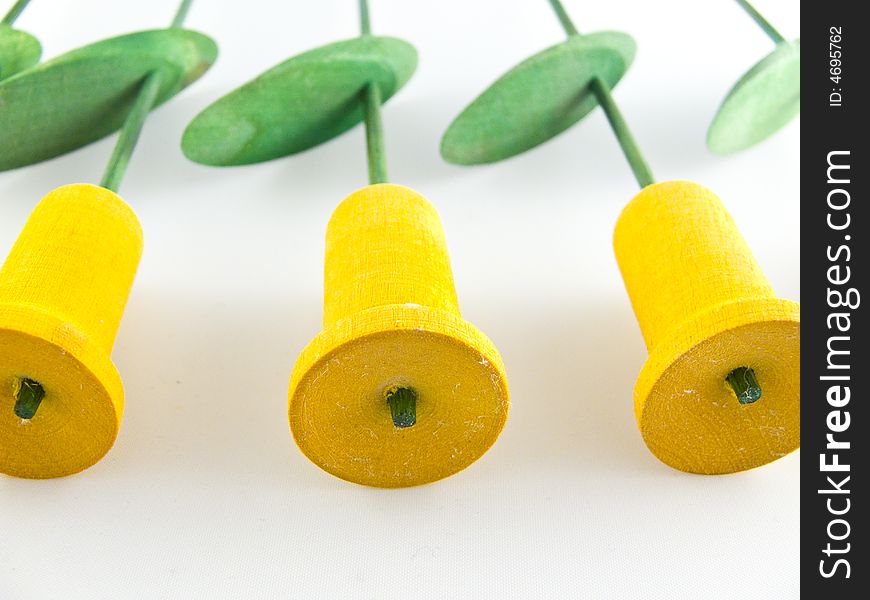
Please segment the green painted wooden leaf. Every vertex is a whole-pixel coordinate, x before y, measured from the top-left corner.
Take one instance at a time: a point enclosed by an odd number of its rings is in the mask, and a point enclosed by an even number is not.
[[[592,78],[599,77],[611,88],[617,84],[633,61],[636,43],[627,34],[616,32],[600,32],[587,35],[577,35],[526,60],[507,72],[470,104],[451,124],[441,140],[441,154],[444,159],[454,164],[473,165],[499,161],[526,151],[548,140],[572,126],[597,106],[597,100],[588,85]]]
[[[710,150],[719,154],[728,154],[747,148],[763,140],[781,128],[800,112],[800,39],[779,44],[776,49],[751,68],[732,88],[720,107],[708,131],[707,144]]]
[[[41,46],[38,40],[30,34],[13,28],[5,24],[0,24],[0,80],[5,79],[36,64],[41,56]]]
[[[182,148],[185,155],[195,162],[217,166],[252,164],[291,155],[313,147],[345,132],[364,119],[359,95],[369,82],[377,83],[384,102],[398,91],[412,76],[417,64],[417,53],[413,46],[399,39],[388,37],[364,36],[327,45],[296,56],[278,65],[218,100],[200,113],[189,125],[183,135]]]
[[[39,162],[68,152],[106,136],[120,127],[131,107],[144,76],[157,69],[162,71],[161,86],[155,106],[164,102],[201,76],[215,60],[218,48],[208,36],[189,30],[169,29],[139,32],[105,40],[72,51],[21,73],[0,83],[0,171]]]

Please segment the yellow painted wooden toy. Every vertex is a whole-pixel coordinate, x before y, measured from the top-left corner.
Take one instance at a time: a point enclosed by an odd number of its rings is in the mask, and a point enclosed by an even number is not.
[[[623,211],[615,228],[614,245],[619,265],[650,354],[635,386],[635,412],[643,438],[652,452],[664,462],[680,470],[709,474],[740,471],[771,462],[800,447],[800,309],[797,303],[777,298],[730,216],[713,193],[697,184],[681,180],[648,185]]]
[[[366,1],[360,0],[362,36],[305,52],[280,64],[210,105],[189,124],[181,144],[188,158],[210,165],[252,164],[304,151],[365,121],[370,185],[351,194],[334,211],[326,232],[324,329],[301,353],[291,374],[288,409],[290,428],[300,450],[317,465],[339,478],[370,486],[395,487],[423,484],[455,474],[477,460],[496,440],[505,423],[510,405],[504,367],[496,347],[477,329],[461,317],[440,219],[430,203],[412,189],[387,183],[380,106],[408,80],[416,67],[417,55],[412,45],[399,39],[371,35]]]
[[[657,183],[610,91],[634,56],[634,43],[622,33],[580,35],[559,0],[549,0],[570,39],[527,60],[498,79],[454,120],[442,139],[442,156],[450,162],[465,164],[492,162],[524,152],[576,123],[597,105],[601,106],[643,191],[625,208],[617,224],[614,245],[625,283],[650,353],[635,387],[635,411],[643,440],[659,459],[680,470],[709,474],[739,471],[768,463],[800,447],[800,308],[796,303],[777,298],[722,203],[710,191],[694,183],[682,181]],[[548,90],[549,101],[539,101],[540,90]]]
[[[88,183],[63,186],[47,195],[34,210],[0,272],[0,472],[21,477],[44,478],[72,474],[93,465],[111,448],[119,428],[124,405],[124,393],[120,377],[109,357],[142,251],[142,232],[134,212],[112,191]]]
[[[440,220],[433,207],[423,197],[406,187],[377,183],[351,194],[334,212],[327,229],[325,276],[324,329],[298,358],[290,383],[289,421],[298,446],[312,461],[338,477],[366,485],[393,487],[423,484],[454,474],[477,460],[496,441],[508,415],[508,392],[503,363],[494,345],[475,327],[461,318]]]
[[[121,133],[100,185],[82,184],[65,185],[48,194],[35,208],[0,271],[0,473],[27,478],[48,478],[73,474],[94,465],[111,448],[118,432],[124,407],[123,384],[110,355],[142,252],[143,236],[136,214],[116,193],[149,110],[204,73],[214,59],[217,46],[202,34],[179,29],[191,0],[183,0],[170,29],[132,34],[92,44],[0,82],[0,120],[6,127],[0,134],[14,137],[0,160],[0,170],[37,162],[86,144],[120,126]],[[103,69],[90,89],[72,74]],[[177,61],[187,68],[165,69],[165,62]],[[138,82],[138,92],[122,82],[126,77]],[[57,139],[48,134],[56,127]],[[37,121],[42,127],[27,127]]]

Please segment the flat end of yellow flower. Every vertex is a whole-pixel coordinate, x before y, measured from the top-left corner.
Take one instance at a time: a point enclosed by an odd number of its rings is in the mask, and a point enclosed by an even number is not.
[[[719,474],[743,471],[777,460],[800,446],[800,308],[796,303],[775,299],[760,299],[722,305],[690,320],[668,339],[661,341],[651,353],[639,376],[635,389],[636,416],[645,443],[660,460],[679,470],[703,474]]]
[[[386,305],[360,312],[320,334],[301,354],[292,375],[289,396],[289,422],[297,445],[310,460],[333,475],[352,482],[377,487],[403,487],[428,483],[451,475],[469,466],[484,454],[500,434],[508,415],[509,399],[504,367],[492,343],[478,330],[455,314],[417,305]]]
[[[0,473],[17,477],[39,479],[65,476],[84,470],[99,461],[112,446],[117,435],[124,403],[123,389],[119,375],[105,352],[74,329],[54,316],[30,307],[0,304]]]

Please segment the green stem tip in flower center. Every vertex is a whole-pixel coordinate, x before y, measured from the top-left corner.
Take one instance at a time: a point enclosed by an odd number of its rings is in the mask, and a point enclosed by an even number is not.
[[[762,390],[754,372],[751,368],[745,367],[738,367],[729,373],[725,378],[735,393],[740,404],[752,404],[762,397]]]
[[[15,393],[16,402],[14,408],[15,415],[22,419],[28,420],[33,418],[45,396],[45,391],[41,384],[36,381],[29,378],[22,378]]]
[[[401,428],[405,428],[413,426],[416,422],[416,410],[417,394],[413,389],[405,387],[392,387],[385,391],[385,397],[390,407],[393,422],[396,427]]]

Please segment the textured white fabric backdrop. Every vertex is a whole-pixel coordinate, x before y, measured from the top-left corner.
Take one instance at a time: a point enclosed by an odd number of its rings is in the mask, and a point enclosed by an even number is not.
[[[383,112],[391,177],[426,194],[443,216],[463,312],[497,342],[507,365],[514,402],[508,426],[492,450],[470,469],[446,481],[415,489],[384,491],[350,485],[320,472],[295,449],[286,423],[286,388],[293,361],[321,325],[323,234],[330,211],[343,197],[366,182],[362,128],[305,154],[264,165],[219,171],[188,163],[178,148],[185,124],[207,103],[290,55],[358,32],[354,0],[271,2],[198,1],[187,24],[218,39],[220,60],[203,80],[151,116],[121,192],[140,214],[146,232],[146,251],[114,353],[127,388],[127,407],[118,443],[105,459],[82,475],[40,483],[0,477],[0,599],[205,598],[747,598],[768,600],[798,596],[799,454],[752,472],[722,477],[695,477],[666,468],[648,453],[636,429],[630,392],[646,353],[610,248],[611,228],[637,188],[600,111],[547,145],[498,165],[470,169],[448,166],[438,157],[439,136],[461,108],[508,67],[564,37],[545,0],[410,2],[371,0],[374,32],[405,37],[421,51],[419,72]],[[581,31],[619,29],[636,36],[638,59],[615,94],[659,179],[686,178],[705,184],[721,195],[780,295],[799,300],[799,123],[740,156],[714,157],[704,149],[704,131],[723,95],[742,72],[772,48],[770,42],[734,2],[674,0],[566,1]],[[18,24],[41,37],[48,57],[104,36],[167,24],[176,8],[173,1],[132,2],[35,0]],[[38,166],[0,174],[0,255],[5,256],[33,205],[48,191],[64,183],[99,180],[114,138]],[[783,0],[758,0],[758,8],[788,36],[798,37],[799,4]]]

